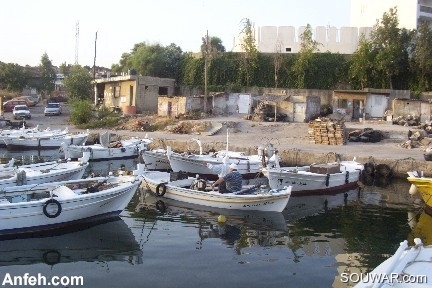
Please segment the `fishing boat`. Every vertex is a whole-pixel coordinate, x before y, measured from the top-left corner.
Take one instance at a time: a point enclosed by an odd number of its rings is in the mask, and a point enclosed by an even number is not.
[[[145,171],[145,166],[142,164],[138,164],[138,169],[134,171],[135,174],[143,176],[144,182],[149,189],[154,193],[159,196],[188,203],[218,208],[244,210],[272,211],[281,212],[285,209],[291,194],[291,186],[284,187],[283,189],[268,189],[262,185],[244,185],[239,192],[222,194],[210,187],[212,182],[194,177],[172,177],[173,173],[158,171]]]
[[[134,138],[122,140],[114,141],[109,141],[109,133],[106,137],[107,132],[100,135],[100,143],[89,145],[70,145],[66,142],[63,142],[61,148],[65,154],[65,158],[69,158],[74,159],[81,157],[84,151],[90,152],[90,161],[97,161],[132,158],[138,157],[140,151],[147,150],[149,144],[153,141],[146,137],[141,139],[139,138]]]
[[[166,149],[158,148],[160,149],[145,150],[141,151],[141,156],[148,170],[153,170],[166,171],[171,170],[171,167],[170,162],[167,155],[167,151]]]
[[[321,194],[336,193],[342,190],[348,190],[351,188],[358,187],[358,182],[365,165],[355,161],[345,161],[317,164],[312,164],[308,166],[280,167],[276,156],[276,163],[275,167],[263,167],[262,172],[268,179],[270,188],[277,189],[290,185],[292,186],[292,196],[303,195]]]
[[[410,186],[409,193],[412,195],[419,193],[423,200],[425,204],[425,210],[430,214],[432,214],[432,178],[430,177],[423,177],[423,172],[420,173],[420,174],[416,171],[409,171],[407,180],[411,183],[411,188]]]
[[[354,287],[358,288],[373,287],[399,287],[403,288],[414,287],[429,287],[429,279],[432,279],[432,246],[423,244],[421,238],[414,238],[414,246],[409,246],[408,241],[406,240],[400,243],[400,245],[396,252],[389,258],[379,265],[369,273],[360,278],[361,281]]]
[[[82,145],[86,142],[89,135],[88,131],[85,133],[71,134],[69,133],[64,135],[62,134],[45,136],[47,135],[42,135],[30,136],[32,135],[25,136],[21,136],[16,138],[12,138],[4,139],[4,142],[8,150],[32,150],[36,149],[40,150],[51,149],[58,149],[63,143],[79,145]]]
[[[5,129],[0,131],[0,146],[5,147],[6,147],[4,140],[7,139],[23,137],[49,137],[61,135],[65,135],[69,133],[69,131],[67,127],[65,129],[61,130],[60,129],[52,130],[49,128],[43,129],[45,130],[40,130],[38,124],[36,127],[32,128],[27,128],[23,125],[20,129]]]
[[[17,235],[68,227],[81,222],[91,222],[99,219],[113,217],[122,212],[133,196],[141,182],[141,177],[131,176],[103,177],[28,185],[3,188],[0,192],[0,236],[7,235]]]
[[[258,147],[258,154],[254,155],[247,155],[243,152],[232,151],[228,150],[228,144],[226,150],[222,150],[204,155],[200,139],[193,139],[199,144],[199,154],[179,153],[172,152],[171,148],[167,146],[167,154],[172,171],[177,172],[184,172],[188,173],[192,176],[197,174],[210,180],[214,180],[218,178],[218,174],[212,167],[224,164],[228,166],[232,163],[236,164],[238,168],[238,172],[242,175],[243,179],[248,179],[255,178],[261,174],[261,172],[264,162],[266,166],[273,166],[276,155],[269,152],[265,156],[263,147]],[[269,145],[267,151],[274,151],[273,145]]]
[[[81,179],[83,176],[88,165],[88,154],[85,154],[84,157],[76,161],[54,161],[24,165],[16,167],[6,167],[0,168],[0,189],[18,185],[35,184],[40,184],[50,182],[56,182],[60,181]]]

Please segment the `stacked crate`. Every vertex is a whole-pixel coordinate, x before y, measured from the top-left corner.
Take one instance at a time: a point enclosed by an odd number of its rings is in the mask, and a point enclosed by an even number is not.
[[[325,118],[320,118],[322,119],[317,119],[309,122],[308,127],[308,137],[310,143],[328,145],[342,145],[346,144],[345,129],[345,124],[342,122],[335,122],[332,120]]]

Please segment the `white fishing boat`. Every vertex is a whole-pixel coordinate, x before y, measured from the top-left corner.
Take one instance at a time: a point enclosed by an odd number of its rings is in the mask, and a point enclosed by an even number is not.
[[[141,152],[142,158],[148,170],[153,170],[166,171],[171,170],[171,167],[170,162],[167,155],[167,150],[163,149],[153,149],[151,150],[144,150]]]
[[[57,135],[65,135],[69,133],[68,127],[62,130],[58,129],[54,130],[52,130],[49,128],[42,130],[40,130],[38,124],[36,127],[32,128],[25,128],[25,126],[20,127],[20,129],[8,129],[0,130],[0,145],[5,147],[6,145],[4,142],[5,139],[29,137],[51,137]]]
[[[65,181],[3,188],[0,193],[0,235],[15,235],[68,227],[81,222],[90,222],[98,219],[111,217],[122,212],[133,196],[141,182],[140,177],[130,176],[119,176],[117,177],[104,177]]]
[[[277,189],[288,185],[292,185],[292,196],[300,195],[321,194],[336,193],[342,190],[347,190],[357,186],[362,172],[364,168],[363,164],[353,161],[343,161],[330,163],[312,164],[308,166],[280,167],[277,158],[275,167],[268,167],[262,168],[262,172],[268,179],[270,188]]]
[[[144,182],[149,189],[157,195],[171,199],[189,203],[218,208],[244,210],[273,211],[282,212],[287,204],[291,194],[291,185],[282,189],[268,189],[260,185],[253,185],[243,186],[242,190],[238,192],[222,194],[217,191],[210,188],[211,183],[204,180],[193,177],[178,177],[177,180],[172,179],[172,173],[157,171],[144,171],[144,164],[138,164],[138,169],[133,173],[143,176]]]
[[[0,168],[0,189],[7,188],[7,187],[24,185],[29,184],[41,184],[49,182],[56,182],[60,181],[81,179],[83,176],[88,165],[88,154],[84,154],[86,156],[77,161],[55,161],[40,163],[19,166],[17,167],[10,167]]]
[[[95,144],[91,145],[70,145],[66,142],[63,143],[61,147],[65,155],[65,158],[69,158],[74,159],[81,157],[84,151],[90,152],[90,161],[96,161],[120,159],[130,158],[137,157],[141,151],[147,150],[149,145],[153,141],[147,137],[143,138],[134,138],[122,140],[114,141],[109,141],[109,133],[105,132],[100,137],[100,143]]]
[[[269,145],[268,151],[267,155],[264,155],[264,148],[260,147],[259,146],[257,155],[246,155],[246,153],[242,152],[231,151],[227,149],[204,155],[200,139],[193,139],[198,143],[200,151],[199,154],[179,153],[172,152],[170,147],[167,147],[167,154],[172,171],[177,172],[186,172],[192,175],[198,174],[202,177],[213,180],[218,178],[219,173],[212,169],[212,166],[226,164],[227,166],[234,162],[237,165],[239,174],[242,174],[243,179],[248,179],[255,178],[261,174],[261,168],[263,167],[263,163],[268,166],[273,166],[275,161],[276,154],[273,154],[274,150],[273,146]]]
[[[408,241],[406,240],[402,242],[397,250],[393,255],[367,274],[359,278],[359,283],[353,287],[359,288],[374,287],[398,287],[402,288],[415,287],[430,287],[430,279],[432,279],[432,245],[423,245],[421,238],[414,238],[414,246],[409,246]]]
[[[63,143],[79,145],[82,145],[86,142],[89,135],[88,130],[86,133],[70,134],[70,133],[63,135],[63,134],[48,136],[42,136],[38,135],[34,136],[21,136],[16,138],[12,138],[4,139],[4,142],[8,150],[32,150],[36,149],[40,150],[51,149],[58,149]]]

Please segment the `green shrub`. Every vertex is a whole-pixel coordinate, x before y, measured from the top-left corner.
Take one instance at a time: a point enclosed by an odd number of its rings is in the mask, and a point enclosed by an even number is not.
[[[92,104],[89,100],[77,100],[72,102],[71,106],[71,110],[70,119],[73,124],[78,126],[79,125],[85,124],[89,122],[92,118],[93,117]]]

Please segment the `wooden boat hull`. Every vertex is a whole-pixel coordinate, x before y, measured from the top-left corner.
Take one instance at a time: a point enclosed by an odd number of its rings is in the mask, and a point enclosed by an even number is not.
[[[410,182],[410,183],[414,185],[420,194],[425,203],[428,207],[429,210],[432,211],[432,178],[426,177],[414,177],[414,175],[411,176],[406,179]]]
[[[272,211],[281,212],[285,209],[291,194],[291,187],[287,187],[283,190],[274,191],[260,194],[235,194],[231,193],[225,194],[221,194],[215,191],[211,191],[205,192],[184,187],[190,187],[192,183],[195,179],[191,178],[172,181],[169,181],[170,173],[155,171],[149,171],[143,173],[144,182],[149,189],[156,194],[160,194],[162,188],[164,192],[162,196],[166,198],[189,203],[218,208],[228,209],[247,210]]]
[[[168,156],[171,168],[175,172],[186,172],[193,176],[197,174],[208,179],[212,180],[216,180],[218,177],[217,173],[212,169],[208,168],[207,164],[216,165],[223,165],[223,158],[213,157],[209,155],[182,155],[174,153]],[[242,175],[243,179],[249,179],[258,177],[261,174],[262,162],[256,159],[238,158],[230,157],[227,163],[228,165],[232,163],[236,163],[238,168],[237,171]]]
[[[166,171],[171,170],[171,166],[165,150],[159,149],[161,150],[154,150],[142,151],[142,157],[144,162],[147,169],[152,170]]]
[[[418,287],[429,286],[428,284],[432,276],[432,246],[423,245],[421,239],[417,238],[414,240],[415,245],[410,247],[407,240],[401,243],[397,251],[389,258],[376,267],[374,270],[369,273],[370,277],[366,275],[359,279],[358,284],[354,286],[355,288],[372,287],[402,287]]]
[[[126,140],[120,141],[123,145],[120,147],[105,147],[100,144],[88,145],[83,146],[81,145],[67,145],[67,143],[60,148],[63,149],[65,154],[65,158],[69,158],[74,159],[78,158],[82,156],[84,152],[89,152],[90,156],[89,161],[102,161],[107,160],[122,159],[133,158],[138,157],[140,151],[145,150],[150,142],[151,141],[147,139],[149,142],[143,142],[143,140],[135,139],[133,140]]]
[[[4,141],[8,150],[33,150],[37,149],[40,150],[53,149],[57,149],[64,143],[78,145],[83,145],[87,140],[89,134],[73,134],[75,135],[67,136],[44,137],[28,138],[15,138],[5,139]]]
[[[28,197],[28,191],[30,190],[35,193],[42,189],[51,189],[53,190],[66,182],[61,182],[47,183],[39,185],[29,185],[18,187],[13,187],[3,192],[3,195],[6,200],[0,201],[0,235],[6,235],[27,233],[31,233],[53,229],[64,228],[81,221],[85,222],[97,218],[111,217],[122,212],[133,196],[140,184],[141,180],[130,181],[131,177],[124,177],[125,181],[120,181],[117,186],[93,193],[85,193],[78,195],[56,195],[57,192],[52,192],[54,195],[52,199],[57,200],[61,208],[56,207],[58,215],[54,217],[49,217],[45,214],[47,210],[51,209],[47,202],[52,198],[34,199],[24,202],[18,200],[14,202],[14,197],[21,195]],[[86,179],[82,180],[67,181],[67,183],[81,183],[95,181],[94,179]],[[107,178],[109,184],[110,178]]]
[[[0,188],[5,188],[17,185],[30,184],[41,184],[51,182],[55,182],[71,180],[77,180],[82,178],[89,164],[80,162],[66,162],[65,163],[51,162],[45,165],[28,165],[21,167],[15,171],[0,171]]]
[[[360,169],[349,170],[337,173],[331,173],[325,174],[315,173],[308,171],[308,166],[303,167],[292,167],[270,168],[264,168],[262,171],[269,181],[269,186],[274,189],[279,189],[284,186],[291,185],[292,187],[292,196],[305,195],[337,193],[343,190],[347,190],[358,187],[358,182],[360,179],[361,173]]]

